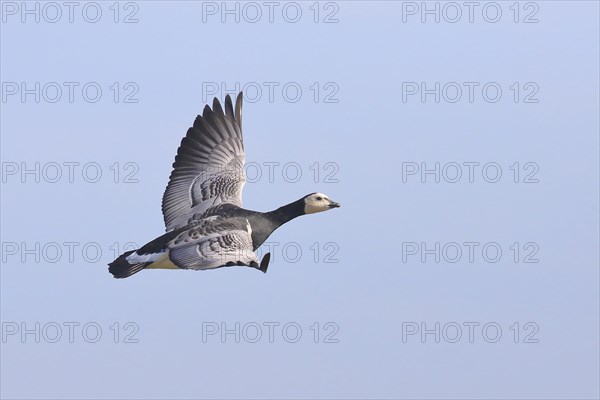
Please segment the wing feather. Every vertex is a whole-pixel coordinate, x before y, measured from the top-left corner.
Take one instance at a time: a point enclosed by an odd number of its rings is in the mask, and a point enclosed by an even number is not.
[[[194,231],[193,229],[184,233],[169,243],[169,259],[180,268],[199,270],[212,269],[232,265],[244,265],[259,268],[258,259],[256,255],[253,251],[251,235],[248,231],[240,229],[213,233],[203,236],[201,230]]]
[[[169,231],[186,225],[193,214],[201,214],[211,207],[226,203],[230,203],[238,206],[242,206],[242,190],[246,180],[244,169],[245,158],[241,123],[242,93],[237,96],[235,113],[230,95],[225,97],[225,112],[217,98],[214,99],[212,109],[206,104],[202,114],[197,116],[192,127],[189,128],[179,147],[167,187],[163,196],[162,208],[166,230]]]

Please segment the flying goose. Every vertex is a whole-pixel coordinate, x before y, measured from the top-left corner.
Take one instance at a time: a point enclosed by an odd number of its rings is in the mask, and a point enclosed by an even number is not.
[[[266,273],[271,253],[266,253],[260,263],[255,252],[277,228],[298,216],[324,211],[341,206],[322,193],[311,193],[296,201],[266,213],[242,209],[242,189],[246,180],[244,169],[245,158],[242,134],[242,92],[236,98],[235,110],[230,96],[226,95],[224,112],[218,98],[214,99],[212,109],[207,105],[184,137],[178,150],[168,184],[162,199],[162,211],[167,232],[136,250],[125,252],[109,265],[109,272],[116,278],[126,278],[144,269],[181,269],[206,270],[229,266],[249,266]]]

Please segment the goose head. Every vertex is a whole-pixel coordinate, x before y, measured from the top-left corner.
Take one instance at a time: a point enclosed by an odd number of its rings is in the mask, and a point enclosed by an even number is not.
[[[331,200],[328,196],[322,193],[311,193],[303,198],[304,202],[304,213],[309,214],[326,211],[331,209],[340,207],[340,204],[336,202]]]

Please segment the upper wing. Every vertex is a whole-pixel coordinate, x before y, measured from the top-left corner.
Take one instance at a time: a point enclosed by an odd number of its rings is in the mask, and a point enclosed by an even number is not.
[[[224,203],[230,203],[238,206],[242,206],[242,190],[246,180],[244,169],[244,150],[241,125],[242,93],[237,96],[234,113],[231,97],[227,95],[225,101],[225,113],[216,97],[213,102],[213,110],[206,104],[202,116],[198,115],[193,125],[188,131],[186,136],[182,141],[177,153],[168,185],[163,196],[162,207],[165,225],[167,231],[186,225],[192,214],[201,213],[211,207]]]

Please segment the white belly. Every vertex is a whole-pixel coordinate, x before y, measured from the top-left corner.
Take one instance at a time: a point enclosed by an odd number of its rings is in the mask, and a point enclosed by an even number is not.
[[[169,251],[167,250],[162,254],[151,264],[147,267],[145,268],[154,269],[181,269],[174,264],[173,264],[169,258],[168,253],[169,255]]]
[[[180,269],[176,265],[171,262],[169,258],[169,250],[161,253],[142,255],[138,255],[135,253],[127,257],[127,261],[131,263],[148,262],[153,262],[145,268],[152,269]]]

